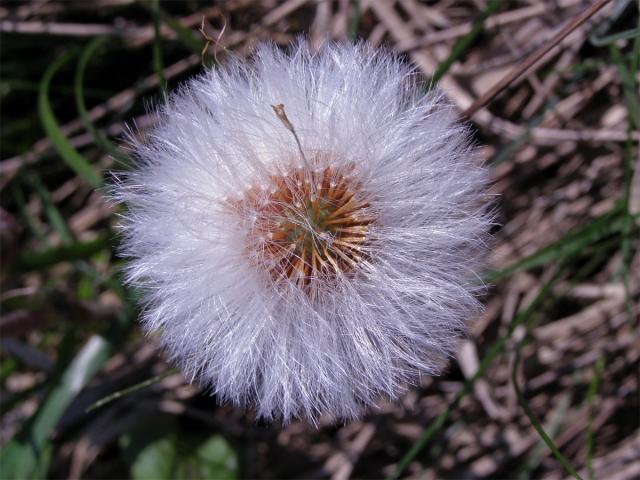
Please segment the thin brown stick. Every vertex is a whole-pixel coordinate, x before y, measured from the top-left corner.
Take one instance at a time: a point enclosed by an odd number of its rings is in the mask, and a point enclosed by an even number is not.
[[[217,56],[218,51],[220,48],[220,44],[222,37],[223,37],[227,27],[227,21],[225,16],[221,14],[223,21],[223,26],[218,35],[216,39],[213,38],[208,35],[205,30],[205,16],[202,17],[201,25],[199,30],[202,35],[206,41],[204,46],[201,52],[201,65],[205,67],[205,55],[207,52],[211,43],[213,43],[214,47],[214,51],[213,55],[215,63],[219,64]],[[221,47],[225,50],[227,48]]]
[[[123,27],[104,24],[72,23],[59,22],[27,21],[0,20],[0,32],[5,33],[32,34],[43,35],[41,34],[68,36],[90,37],[100,35],[110,35],[137,38],[144,38],[153,36],[151,27],[139,27],[127,24]]]
[[[529,56],[519,65],[512,70],[488,91],[472,103],[460,116],[464,119],[469,119],[479,110],[485,106],[506,88],[515,80],[522,75],[552,49],[556,46],[566,37],[606,5],[611,0],[598,0],[580,14],[573,19],[552,38]]]
[[[445,41],[454,40],[465,35],[470,32],[473,26],[473,22],[466,22],[466,23],[450,27],[444,30],[435,31],[431,30],[419,37],[414,37],[398,42],[395,47],[398,51],[405,52],[434,45]],[[487,18],[483,26],[487,30],[517,22],[523,21],[544,14],[548,9],[548,5],[541,3],[531,6],[507,11],[493,15]],[[563,9],[573,7],[583,0],[557,0],[554,8]]]

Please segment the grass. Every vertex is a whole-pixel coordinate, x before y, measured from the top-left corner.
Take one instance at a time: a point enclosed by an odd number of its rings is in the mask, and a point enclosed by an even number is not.
[[[54,75],[62,66],[73,58],[77,53],[74,49],[66,52],[51,64],[45,72],[40,85],[38,101],[39,114],[43,128],[54,145],[61,158],[66,162],[68,166],[91,186],[95,188],[101,187],[103,182],[99,173],[89,163],[71,144],[69,140],[63,133],[51,107],[49,99],[49,85]]]

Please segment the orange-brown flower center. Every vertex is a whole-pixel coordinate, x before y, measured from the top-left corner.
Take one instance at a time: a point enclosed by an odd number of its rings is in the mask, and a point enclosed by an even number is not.
[[[267,188],[252,187],[234,206],[250,216],[247,237],[249,254],[257,265],[269,272],[274,281],[289,280],[303,290],[308,290],[313,283],[351,271],[366,255],[365,249],[370,226],[375,219],[369,204],[363,195],[361,185],[353,176],[354,165],[346,167],[326,166],[318,168],[301,167],[288,170],[284,173],[270,176]]]

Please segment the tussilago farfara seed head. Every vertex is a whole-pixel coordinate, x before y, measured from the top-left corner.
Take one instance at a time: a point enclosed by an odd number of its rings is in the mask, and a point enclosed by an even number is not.
[[[396,398],[422,375],[438,374],[479,304],[476,298],[482,288],[476,273],[482,264],[490,221],[486,170],[474,164],[468,129],[456,123],[454,114],[439,92],[422,93],[410,67],[390,53],[360,44],[332,44],[315,53],[301,40],[284,53],[271,45],[261,45],[250,60],[236,60],[187,82],[160,107],[157,125],[145,141],[133,141],[137,165],[114,186],[117,198],[129,207],[123,219],[124,254],[131,258],[126,279],[145,291],[144,327],[158,332],[163,345],[189,378],[198,379],[223,401],[254,407],[261,418],[289,420],[300,415],[314,421],[325,412],[344,419],[354,418],[381,396]]]

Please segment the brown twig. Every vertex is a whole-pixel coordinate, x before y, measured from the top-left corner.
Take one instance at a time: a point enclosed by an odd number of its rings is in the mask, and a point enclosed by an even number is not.
[[[461,115],[462,119],[469,119],[479,110],[485,106],[511,84],[515,80],[522,75],[552,49],[556,46],[566,37],[605,6],[611,0],[598,0],[580,14],[573,19],[546,43],[526,58],[521,64],[517,66],[488,91],[472,103]]]
[[[218,35],[216,39],[209,36],[205,31],[205,16],[202,17],[201,25],[199,30],[206,42],[201,52],[201,65],[204,66],[205,65],[204,58],[205,60],[205,55],[211,43],[213,43],[214,47],[214,51],[213,55],[215,63],[219,63],[217,56],[218,51],[220,47],[220,42],[225,32],[227,27],[227,23],[226,18],[222,15],[223,21],[223,26]]]
[[[455,40],[469,33],[473,26],[473,22],[470,21],[465,23],[447,28],[443,30],[430,30],[419,37],[407,38],[407,39],[397,43],[395,47],[398,51],[405,52],[434,45],[446,41]],[[486,19],[484,26],[485,30],[489,30],[508,25],[514,22],[519,22],[545,14],[549,6],[543,2],[531,6],[507,11],[493,15]],[[563,9],[573,7],[581,2],[581,0],[559,0],[554,8]]]
[[[0,20],[0,32],[5,33],[32,34],[43,35],[43,34],[52,35],[90,37],[101,35],[112,35],[133,38],[142,38],[151,37],[153,33],[151,28],[145,27],[138,27],[133,25],[117,26],[102,24],[74,23],[55,22]]]

